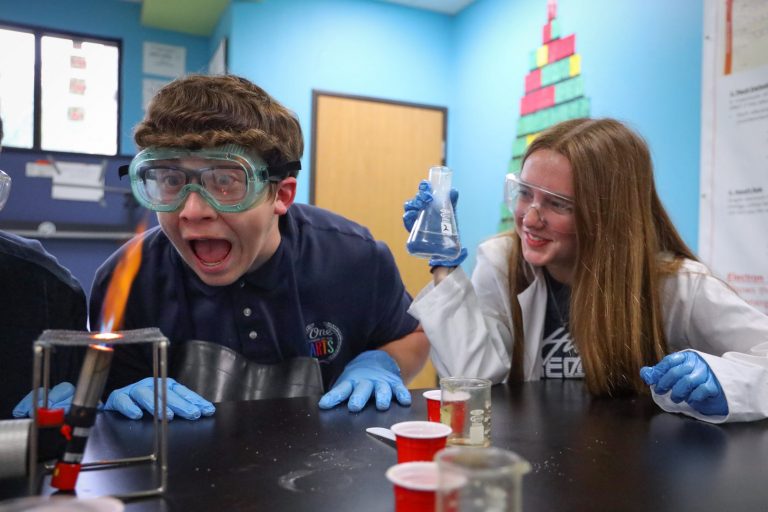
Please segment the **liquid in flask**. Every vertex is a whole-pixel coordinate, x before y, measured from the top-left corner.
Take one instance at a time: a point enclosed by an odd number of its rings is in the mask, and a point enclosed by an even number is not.
[[[436,166],[429,169],[429,180],[432,189],[433,199],[419,214],[410,233],[406,245],[408,252],[414,256],[432,259],[453,260],[459,256],[461,248],[458,230],[450,197],[452,171],[448,167]]]

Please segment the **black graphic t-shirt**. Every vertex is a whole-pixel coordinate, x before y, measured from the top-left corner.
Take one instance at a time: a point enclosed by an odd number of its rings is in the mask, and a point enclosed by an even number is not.
[[[558,379],[571,378],[583,378],[584,374],[580,357],[571,337],[568,327],[570,299],[570,287],[555,280],[544,270],[545,277],[547,284],[547,300],[544,331],[544,338],[541,351],[543,370],[543,378],[554,378]]]

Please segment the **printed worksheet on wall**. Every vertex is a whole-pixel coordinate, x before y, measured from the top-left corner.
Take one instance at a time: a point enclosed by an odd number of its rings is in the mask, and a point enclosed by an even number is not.
[[[768,314],[768,3],[763,0],[706,0],[705,11],[702,100],[700,251],[701,258],[746,300],[762,311]]]

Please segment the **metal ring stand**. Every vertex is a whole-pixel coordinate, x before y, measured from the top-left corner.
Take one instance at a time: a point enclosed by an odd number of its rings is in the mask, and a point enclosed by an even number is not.
[[[94,333],[66,330],[45,330],[34,345],[32,404],[38,404],[42,377],[42,395],[43,403],[47,403],[50,384],[50,354],[53,346],[85,346],[96,343],[106,343],[110,345],[140,344],[152,343],[154,391],[154,410],[163,413],[153,415],[154,441],[154,449],[152,453],[142,456],[86,463],[82,464],[82,471],[89,471],[138,464],[152,464],[159,473],[157,487],[150,489],[111,495],[122,500],[131,500],[161,495],[167,489],[167,428],[168,424],[167,409],[167,354],[169,341],[156,327],[116,332],[122,337],[105,341],[94,338]],[[38,449],[37,407],[32,407],[32,423],[29,447],[29,495],[37,495],[43,474],[39,475],[36,464]],[[42,467],[47,474],[53,470],[53,466],[47,465]]]

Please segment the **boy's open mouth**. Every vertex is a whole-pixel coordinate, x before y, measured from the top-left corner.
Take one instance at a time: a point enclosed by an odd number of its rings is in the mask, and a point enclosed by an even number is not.
[[[226,259],[232,249],[232,245],[229,241],[222,239],[197,239],[189,242],[192,250],[201,263],[206,266],[214,266],[220,263]]]

